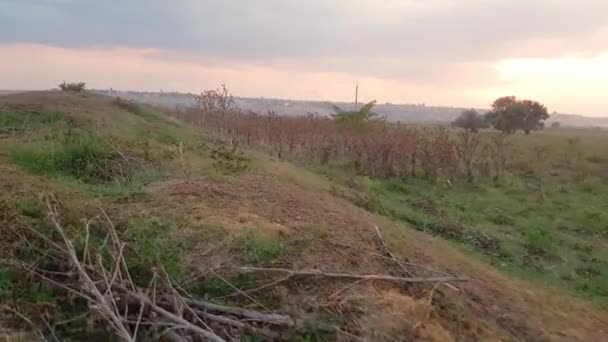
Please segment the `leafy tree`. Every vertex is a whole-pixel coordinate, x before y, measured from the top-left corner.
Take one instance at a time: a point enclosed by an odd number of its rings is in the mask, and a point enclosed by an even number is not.
[[[544,121],[549,117],[546,107],[538,102],[529,100],[520,100],[513,96],[497,98],[492,105],[492,110],[485,115],[485,120],[489,123],[496,129],[512,135],[521,128],[527,135],[533,130],[543,129],[544,125]]]
[[[332,116],[336,122],[356,125],[371,121],[378,115],[372,111],[373,107],[376,105],[376,101],[373,100],[363,106],[358,110],[354,110],[348,111],[341,108],[331,103],[331,105],[335,112]]]
[[[561,123],[559,121],[556,121],[552,122],[550,126],[552,129],[556,129],[561,127]]]
[[[452,122],[452,126],[463,128],[466,130],[473,132],[477,132],[479,129],[486,128],[487,124],[483,116],[479,114],[476,110],[472,109],[462,111],[461,115]]]

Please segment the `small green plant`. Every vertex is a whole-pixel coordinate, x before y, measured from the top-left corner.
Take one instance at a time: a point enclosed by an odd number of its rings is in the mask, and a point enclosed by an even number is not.
[[[86,87],[86,83],[82,82],[78,82],[66,83],[64,80],[60,85],[59,83],[59,87],[62,91],[73,92],[80,92],[84,91]]]
[[[253,262],[260,265],[270,265],[280,256],[284,249],[284,245],[276,238],[258,235],[252,232],[253,233],[246,234],[240,238],[240,245],[245,256]]]
[[[15,204],[16,208],[20,214],[26,217],[33,219],[39,219],[44,218],[44,209],[39,199],[33,196],[29,197],[26,197],[15,199]]]
[[[163,144],[173,146],[178,145],[180,144],[180,140],[174,136],[170,134],[166,133],[162,133],[157,136],[157,141]]]
[[[4,131],[14,130],[18,130],[23,126],[24,120],[23,121],[24,116],[18,113],[10,111],[0,110],[0,130],[6,130]]]
[[[15,284],[15,276],[13,271],[9,269],[0,268],[0,301],[8,300],[12,298]]]
[[[184,243],[171,234],[175,229],[175,224],[157,217],[148,219],[138,219],[128,222],[124,234],[124,238],[128,245],[128,249],[125,256],[134,277],[138,280],[144,282],[148,281],[152,275],[152,268],[162,266],[168,274],[173,277],[178,278],[182,276],[184,271],[183,267],[183,254],[186,250]]]
[[[214,161],[214,168],[225,173],[232,174],[239,174],[246,171],[250,169],[251,165],[251,159],[245,156],[243,152],[239,150],[237,146],[235,145],[228,149],[223,146],[219,148],[212,150],[211,156]]]
[[[229,295],[235,292],[235,287],[240,289],[247,288],[252,282],[254,280],[251,275],[245,274],[237,274],[237,275],[228,279],[223,279],[219,277],[215,277],[209,278],[198,284],[191,289],[192,293],[198,296],[205,297],[221,297]]]

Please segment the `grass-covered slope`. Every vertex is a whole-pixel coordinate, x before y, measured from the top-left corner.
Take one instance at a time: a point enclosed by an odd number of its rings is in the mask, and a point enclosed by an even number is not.
[[[368,340],[373,341],[416,340],[429,341],[548,340],[575,341],[602,340],[608,320],[604,312],[565,292],[514,279],[495,268],[527,265],[551,266],[551,250],[545,236],[532,237],[524,234],[533,224],[525,216],[545,225],[550,209],[537,203],[537,209],[523,207],[524,192],[509,195],[498,190],[454,184],[448,189],[416,182],[366,181],[364,190],[378,197],[368,209],[396,218],[401,223],[351,205],[340,177],[327,178],[264,154],[238,151],[232,147],[212,144],[200,132],[149,107],[86,93],[38,92],[0,96],[0,278],[0,334],[31,339],[35,331],[63,340],[116,339],[113,329],[82,299],[33,274],[33,269],[48,269],[47,276],[56,281],[73,281],[70,264],[57,264],[55,252],[41,237],[59,241],[50,216],[48,204],[59,213],[59,220],[80,256],[98,252],[104,263],[109,221],[124,244],[124,257],[135,285],[145,288],[160,274],[194,298],[297,318],[300,323],[295,329],[282,329],[280,339],[298,341]],[[234,266],[269,267],[356,274],[401,275],[404,270],[386,257],[373,227],[379,227],[390,250],[401,260],[408,260],[407,271],[418,277],[436,276],[440,272],[469,277],[471,281],[450,285],[425,284],[406,286],[388,282],[325,280],[321,278],[294,278],[268,286],[282,275],[235,272]],[[494,268],[431,234],[449,238],[454,234],[461,242],[486,248]],[[266,340],[248,329],[222,329],[208,322],[211,330],[247,341]],[[559,273],[575,272],[583,264],[576,251],[556,256],[574,262]],[[574,209],[576,201],[564,197],[564,223],[579,219]],[[601,251],[590,238],[578,236],[578,243],[594,245],[588,255],[603,261]],[[475,191],[493,202],[504,202],[499,211],[485,206],[482,198],[469,198]],[[139,340],[159,340],[158,329],[143,328]],[[591,191],[579,193],[587,200],[599,202],[604,194]],[[518,234],[509,245],[498,232],[509,229]],[[542,256],[528,261],[513,256],[529,250]],[[456,233],[441,228],[448,218]],[[486,224],[496,225],[496,232],[483,229]],[[589,228],[602,220],[589,218]],[[585,285],[585,279],[575,279],[576,284]]]

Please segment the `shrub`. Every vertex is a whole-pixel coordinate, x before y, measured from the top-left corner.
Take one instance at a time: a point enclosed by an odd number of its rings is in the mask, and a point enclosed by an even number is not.
[[[245,156],[243,152],[238,150],[235,144],[232,148],[228,149],[222,146],[219,148],[213,150],[211,156],[214,161],[214,167],[217,169],[226,173],[235,174],[241,173],[249,169],[251,165],[251,160]]]
[[[77,92],[81,92],[85,90],[86,84],[87,83],[81,82],[66,83],[64,80],[59,86],[59,87],[62,91]]]

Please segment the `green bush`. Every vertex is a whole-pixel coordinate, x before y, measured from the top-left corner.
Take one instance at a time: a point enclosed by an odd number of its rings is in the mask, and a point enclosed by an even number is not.
[[[66,83],[64,80],[60,85],[59,83],[59,87],[62,91],[77,92],[81,92],[85,90],[86,84],[87,83],[81,82]]]

